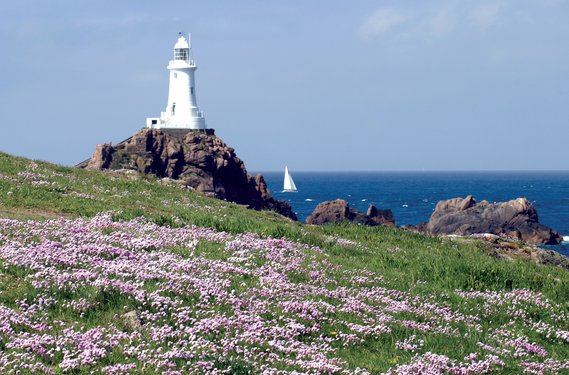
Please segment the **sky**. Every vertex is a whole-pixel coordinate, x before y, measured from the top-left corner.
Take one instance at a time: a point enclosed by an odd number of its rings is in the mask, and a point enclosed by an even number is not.
[[[145,126],[145,117],[156,117],[166,108],[168,85],[167,68],[179,31],[192,33],[193,54],[197,62],[196,87],[198,105],[216,134],[234,149],[250,171],[283,171],[285,164],[293,171],[547,170],[569,170],[569,0],[497,0],[297,1],[200,1],[21,0],[0,2],[0,108],[1,116],[0,151],[71,166],[91,156],[97,143],[119,142]]]

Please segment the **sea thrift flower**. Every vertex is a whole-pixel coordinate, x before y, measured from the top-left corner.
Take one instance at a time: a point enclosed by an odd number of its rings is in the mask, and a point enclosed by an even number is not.
[[[493,291],[454,291],[455,306],[449,304],[450,293],[424,296],[390,288],[389,281],[371,271],[346,269],[334,264],[322,249],[283,239],[267,238],[251,233],[233,235],[208,228],[184,226],[176,219],[178,228],[161,227],[143,218],[122,222],[112,221],[112,213],[104,213],[90,219],[58,219],[39,221],[0,220],[0,271],[17,276],[21,286],[33,291],[8,305],[0,305],[0,339],[4,346],[0,354],[0,373],[24,372],[53,373],[76,371],[113,374],[148,373],[221,373],[242,372],[274,374],[303,373],[319,374],[340,373],[368,374],[371,369],[353,368],[340,357],[340,350],[357,350],[369,340],[389,340],[393,332],[410,331],[407,337],[394,343],[388,350],[398,353],[387,373],[397,374],[432,373],[478,374],[501,370],[506,361],[514,368],[531,373],[563,371],[569,365],[548,352],[547,347],[567,339],[567,308],[549,301],[541,294],[523,289],[505,292]],[[428,351],[429,335],[466,340],[471,332],[479,341],[479,351],[456,359]],[[497,330],[488,330],[480,323],[494,319],[494,314],[510,320]],[[19,178],[37,180],[40,170],[38,166],[34,172],[24,172]],[[398,350],[414,353],[414,358],[401,364],[403,353]],[[534,310],[539,308],[541,320],[532,319]],[[204,252],[202,240],[213,251]]]

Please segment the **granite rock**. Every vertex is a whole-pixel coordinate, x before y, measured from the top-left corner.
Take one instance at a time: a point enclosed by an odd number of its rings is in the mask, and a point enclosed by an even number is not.
[[[380,210],[371,204],[365,214],[349,207],[349,203],[341,199],[336,200],[323,202],[318,205],[310,216],[306,219],[306,223],[317,225],[346,221],[372,226],[380,225],[391,226],[395,226],[395,222],[391,210]]]
[[[438,202],[436,207],[429,221],[418,226],[418,230],[432,234],[446,234],[467,235],[483,233],[488,233],[498,235],[503,235],[535,244],[557,244],[562,241],[562,237],[551,229],[539,223],[537,211],[527,199],[519,198],[506,202],[491,203],[484,201],[478,203],[471,195],[464,198],[456,198]]]
[[[91,158],[83,167],[102,170],[109,169],[121,169],[134,170],[146,174],[153,174],[160,178],[168,178],[181,181],[186,185],[208,196],[245,205],[256,210],[273,210],[296,221],[296,216],[287,202],[274,200],[270,193],[262,176],[253,177],[249,175],[242,160],[237,157],[234,149],[228,146],[211,132],[144,129],[135,134],[128,140],[115,146],[109,144],[97,145],[95,152]]]

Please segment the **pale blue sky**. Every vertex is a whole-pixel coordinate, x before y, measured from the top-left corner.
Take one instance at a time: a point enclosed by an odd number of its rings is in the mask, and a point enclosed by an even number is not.
[[[39,1],[19,0],[0,3],[0,103],[2,131],[0,151],[72,165],[91,155],[97,143],[120,141],[144,126],[145,118],[157,116],[166,107],[168,78],[166,67],[179,31],[192,32],[193,50],[199,67],[196,73],[198,103],[210,127],[237,152],[250,170],[282,170],[287,163],[291,170],[478,170],[569,169],[569,1],[556,0],[312,1]]]

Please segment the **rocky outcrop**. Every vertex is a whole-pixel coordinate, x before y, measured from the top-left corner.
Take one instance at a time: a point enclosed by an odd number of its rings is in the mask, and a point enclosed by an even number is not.
[[[562,241],[562,237],[551,229],[539,223],[537,211],[526,198],[520,198],[506,202],[492,203],[485,201],[477,203],[471,195],[464,198],[456,198],[438,202],[434,212],[427,223],[420,224],[417,228],[421,231],[432,234],[445,234],[468,235],[480,233],[487,233],[499,235],[504,235],[530,243],[537,244],[557,244]]]
[[[100,144],[96,146],[96,149],[93,155],[89,160],[86,166],[87,169],[108,169],[112,160],[112,155],[115,151],[113,147],[109,144]]]
[[[569,258],[555,251],[543,249],[531,244],[528,244],[519,240],[511,239],[507,237],[490,234],[475,234],[468,236],[449,236],[450,240],[462,243],[483,242],[486,246],[483,247],[487,254],[497,258],[509,260],[520,260],[529,261],[541,265],[557,267],[569,270]]]
[[[374,205],[370,205],[366,214],[350,208],[347,201],[340,199],[332,201],[328,201],[318,204],[313,212],[306,220],[307,224],[321,225],[322,224],[346,221],[372,226],[380,225],[395,226],[395,222],[391,210],[379,210]]]
[[[180,181],[185,185],[209,196],[245,205],[256,210],[270,209],[295,220],[296,216],[287,202],[275,200],[271,197],[263,177],[259,175],[254,178],[248,174],[244,164],[236,155],[234,149],[228,146],[211,131],[206,132],[182,130],[165,130],[145,129],[133,135],[129,140],[115,146],[107,144],[97,146],[94,154],[84,167],[90,169],[121,169],[134,170],[146,174],[153,174],[161,178],[169,178]]]
[[[392,211],[389,209],[384,209],[386,210],[376,208],[374,205],[370,204],[367,211],[365,216],[365,220],[369,220],[371,222],[364,222],[364,224],[369,225],[383,225],[388,226],[395,227],[395,220]],[[356,210],[357,215],[358,214]]]

